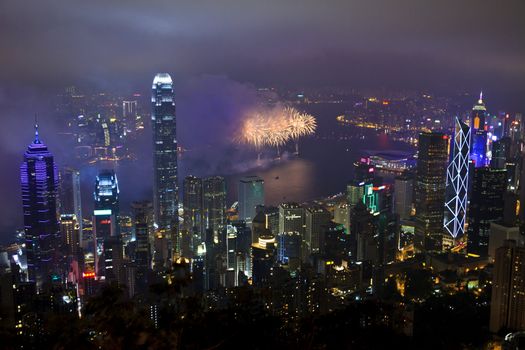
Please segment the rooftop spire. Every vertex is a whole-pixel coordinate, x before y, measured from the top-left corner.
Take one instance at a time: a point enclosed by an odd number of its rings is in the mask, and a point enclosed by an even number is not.
[[[484,92],[480,91],[480,96],[478,102],[480,104],[484,103],[483,102],[483,93]]]
[[[38,123],[37,114],[35,114],[35,125],[34,123],[35,131],[35,137],[34,142],[35,144],[39,144],[41,143],[39,137],[38,127]]]

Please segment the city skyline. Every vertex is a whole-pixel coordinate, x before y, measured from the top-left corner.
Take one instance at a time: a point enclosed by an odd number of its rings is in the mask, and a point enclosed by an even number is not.
[[[0,347],[8,349],[186,349],[340,349],[519,349],[525,344],[525,89],[524,2],[511,0],[502,5],[476,1],[335,1],[331,3],[279,1],[250,3],[233,0],[183,3],[164,0],[90,3],[57,0],[26,6],[7,0],[0,7],[0,63],[7,69],[0,70],[0,157],[2,161],[0,219]]]

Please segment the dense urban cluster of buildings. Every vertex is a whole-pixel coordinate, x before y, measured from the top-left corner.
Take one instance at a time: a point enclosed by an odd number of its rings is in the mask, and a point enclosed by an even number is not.
[[[493,333],[525,330],[525,253],[523,229],[525,221],[525,194],[522,144],[525,134],[520,115],[490,119],[481,95],[467,119],[456,118],[453,133],[443,132],[435,125],[427,131],[419,130],[416,166],[393,162],[398,174],[392,182],[377,175],[386,160],[379,155],[355,161],[353,176],[343,195],[306,203],[284,202],[272,207],[265,202],[265,181],[257,176],[244,176],[238,183],[238,200],[232,205],[228,204],[225,178],[218,176],[204,177],[187,176],[179,183],[178,174],[175,99],[171,77],[167,74],[157,74],[153,82],[151,115],[153,138],[153,198],[132,203],[132,216],[121,215],[118,175],[114,170],[101,170],[93,181],[94,211],[89,213],[82,209],[79,172],[72,168],[58,169],[54,159],[35,128],[35,137],[26,152],[20,169],[23,205],[24,229],[15,243],[0,252],[0,320],[22,336],[37,338],[46,331],[46,322],[54,315],[66,314],[81,317],[85,305],[108,285],[120,286],[130,299],[138,300],[155,326],[160,327],[164,320],[161,308],[167,305],[150,287],[160,284],[177,285],[177,292],[169,297],[178,300],[194,296],[209,310],[221,309],[239,301],[241,290],[251,289],[253,297],[272,313],[292,324],[309,315],[324,315],[364,300],[389,300],[392,293],[398,296],[379,322],[410,338],[414,333],[414,305],[423,304],[428,297],[467,292],[490,301],[490,320],[487,325]],[[103,132],[81,132],[79,137],[94,137],[101,146],[111,137],[113,123],[132,133],[143,127],[133,101],[125,101],[122,120],[79,119],[76,128],[88,130],[98,122]],[[176,309],[180,303],[167,304]],[[367,99],[369,105],[380,102]]]

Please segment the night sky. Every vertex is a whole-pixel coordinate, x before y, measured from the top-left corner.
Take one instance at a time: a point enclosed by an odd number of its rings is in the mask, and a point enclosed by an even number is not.
[[[522,0],[498,2],[470,0],[456,1],[385,0],[357,1],[240,1],[136,1],[31,1],[3,0],[0,4],[0,76],[3,90],[13,83],[36,87],[76,82],[82,80],[105,86],[140,86],[158,71],[170,71],[179,80],[201,74],[225,74],[233,79],[261,84],[382,86],[461,87],[480,89],[513,91],[524,88],[525,68],[525,25],[523,21],[525,4]]]
[[[195,81],[202,83],[203,76],[220,76],[230,88],[245,95],[243,86],[261,86],[319,87],[326,86],[361,87],[420,88],[436,91],[483,90],[488,101],[492,98],[493,105],[513,111],[525,111],[525,2],[521,0],[500,2],[464,0],[460,1],[382,0],[352,1],[276,1],[167,1],[87,1],[55,0],[37,1],[1,0],[0,5],[0,154],[2,162],[0,198],[12,198],[18,191],[18,167],[24,150],[31,137],[31,126],[35,112],[51,121],[52,108],[48,96],[64,85],[77,84],[108,90],[148,92],[153,74],[160,71],[170,72],[175,79],[176,89],[186,85],[195,89]],[[8,200],[0,203],[0,237],[21,220],[21,209]],[[52,133],[54,124],[42,125],[44,135]],[[58,143],[43,136],[57,154]],[[200,105],[195,93],[188,100]]]

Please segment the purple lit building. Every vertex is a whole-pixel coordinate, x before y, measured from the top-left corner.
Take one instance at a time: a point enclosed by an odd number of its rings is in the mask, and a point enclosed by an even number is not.
[[[35,282],[38,289],[42,289],[44,285],[52,280],[60,279],[60,253],[59,249],[60,239],[60,232],[57,214],[58,175],[53,156],[48,150],[47,146],[39,140],[38,126],[35,126],[35,138],[25,153],[23,162],[20,168],[23,209],[24,215],[25,239],[28,269],[28,280]]]

